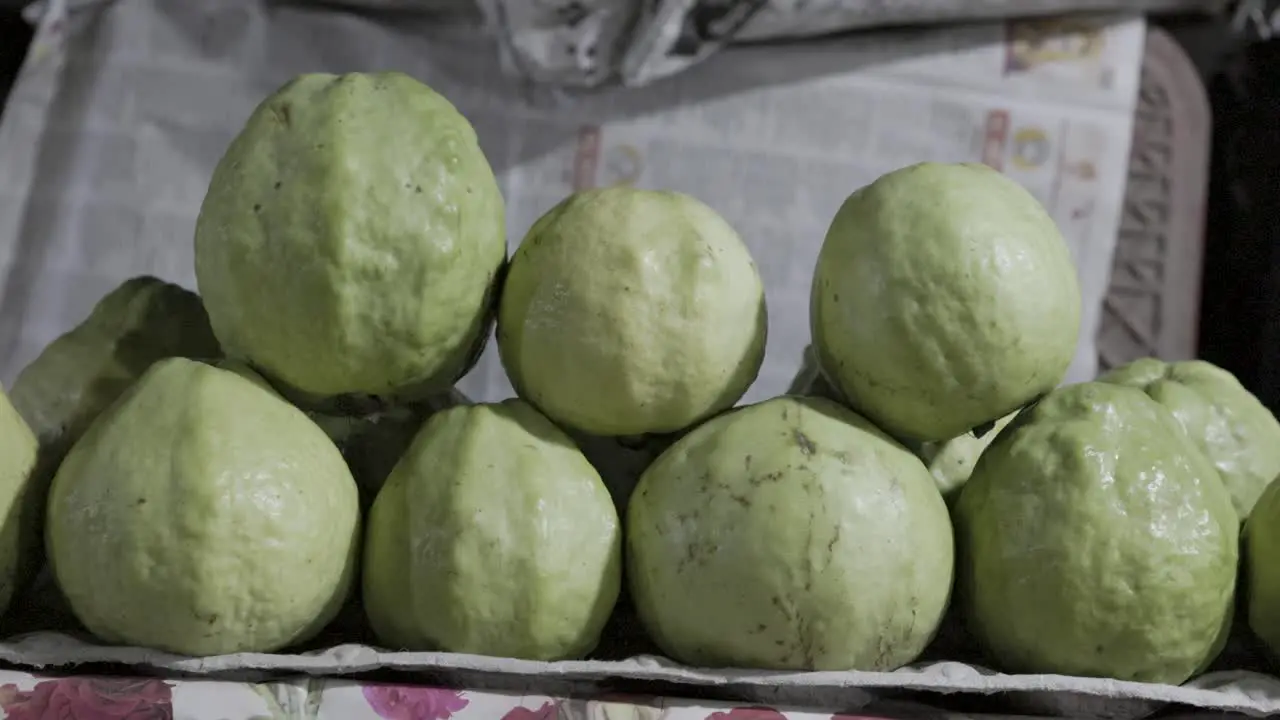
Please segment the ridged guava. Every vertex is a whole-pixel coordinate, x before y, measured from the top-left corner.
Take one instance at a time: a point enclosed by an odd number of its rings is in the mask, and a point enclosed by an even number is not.
[[[785,396],[731,411],[704,423],[676,442],[645,471],[629,503],[627,529],[627,573],[632,601],[651,638],[670,657],[691,665],[800,670],[891,670],[914,660],[934,636],[947,604],[953,574],[953,538],[946,506],[920,459],[854,413],[825,399]]]
[[[14,406],[35,432],[42,446],[42,464],[49,464],[51,473],[92,421],[141,376],[156,361],[170,357],[216,359],[221,353],[199,295],[151,276],[139,276],[127,280],[102,298],[84,321],[46,346],[39,356],[21,371],[9,390]]]
[[[539,660],[572,659],[586,655],[595,647],[620,591],[621,531],[618,515],[599,476],[568,436],[524,401],[510,400],[495,404],[462,405],[432,415],[395,466],[375,500],[368,522],[363,581],[365,610],[376,635],[386,646],[416,650],[434,650]]]
[[[334,443],[300,411],[247,376],[199,362],[176,358],[158,361],[94,423],[66,457],[50,488],[47,512],[47,553],[58,583],[80,622],[103,642],[154,648],[195,656],[274,651],[311,638],[338,612],[355,578],[360,522],[356,484]]]
[[[1081,297],[1075,267],[1068,247],[1053,220],[1032,195],[1014,181],[983,165],[922,163],[891,172],[849,196],[833,219],[820,252],[811,289],[810,323],[820,366],[843,397],[880,427],[901,440],[944,441],[1006,415],[1061,383],[1075,354],[1081,316]]]
[[[1180,685],[1211,662],[1224,645],[1233,611],[1237,563],[1239,522],[1220,477],[1169,412],[1138,389],[1092,381],[1059,388],[1017,415],[981,456],[953,508],[957,542],[957,600],[965,626],[1002,670],[1018,673],[1053,673]]]
[[[561,424],[601,437],[675,432],[734,404],[755,379],[764,357],[767,318],[762,282],[754,261],[735,231],[712,209],[688,195],[620,186],[575,193],[550,210],[534,224],[513,256],[500,301],[497,338],[502,363],[517,393]]]
[[[1280,658],[1280,482],[1272,481],[1260,496],[1243,528],[1244,571],[1246,576],[1248,626],[1276,658]]]
[[[12,405],[4,392],[0,388],[0,614],[6,612],[18,587],[26,584],[33,576],[41,554],[38,515],[43,509],[42,497],[33,497],[33,493],[42,493],[45,487],[34,478],[37,466],[38,444],[36,437]]]
[[[213,329],[228,355],[245,358],[270,378],[304,395],[322,397],[352,394],[413,397],[446,390],[476,362],[490,327],[493,294],[506,254],[504,207],[499,188],[471,125],[444,97],[404,73],[301,74],[258,105],[215,169],[195,227],[195,272]]]
[[[1168,363],[1152,358],[1144,358],[1106,373],[1099,380],[1138,388],[1171,411],[1195,444],[1214,465],[1230,493],[1239,517],[1245,519],[1264,490],[1280,473],[1280,423],[1272,413],[1230,373],[1207,362],[1197,360]]]

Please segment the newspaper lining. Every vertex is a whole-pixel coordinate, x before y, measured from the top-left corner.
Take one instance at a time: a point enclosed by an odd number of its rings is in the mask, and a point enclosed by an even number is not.
[[[504,75],[489,38],[437,22],[382,24],[368,17],[284,6],[270,11],[253,1],[164,4],[156,0],[121,0],[58,23],[47,21],[0,126],[0,266],[9,269],[0,286],[0,381],[9,381],[44,345],[82,319],[100,296],[131,274],[152,273],[193,288],[191,235],[209,174],[226,145],[259,100],[297,72],[404,69],[442,91],[472,120],[508,198],[508,226],[512,247],[539,215],[574,189],[618,183],[687,191],[713,206],[739,230],[761,267],[770,305],[770,335],[764,369],[744,400],[755,401],[785,391],[807,341],[808,280],[828,223],[847,194],[894,167],[923,160],[985,161],[1020,181],[1044,202],[1060,225],[1077,261],[1085,302],[1081,340],[1069,379],[1090,379],[1096,367],[1095,336],[1119,223],[1144,30],[1138,18],[1083,18],[879,34],[857,42],[833,39],[791,45],[734,47],[701,66],[649,87],[566,94]],[[512,394],[492,345],[460,389],[480,401]]]

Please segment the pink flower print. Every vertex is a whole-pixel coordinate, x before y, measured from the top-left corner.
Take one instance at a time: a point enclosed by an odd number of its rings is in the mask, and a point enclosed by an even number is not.
[[[467,706],[469,701],[462,692],[440,688],[370,684],[362,688],[363,694],[370,707],[378,716],[387,720],[449,720],[453,715]]]
[[[528,708],[521,706],[513,708],[504,715],[501,720],[555,720],[558,716],[559,707],[557,702],[549,700],[537,708]]]
[[[91,677],[67,677],[40,681],[30,690],[20,690],[13,684],[0,685],[0,708],[9,720],[38,720],[68,718],[82,718],[86,720],[173,720],[171,686],[162,680],[137,678]]]

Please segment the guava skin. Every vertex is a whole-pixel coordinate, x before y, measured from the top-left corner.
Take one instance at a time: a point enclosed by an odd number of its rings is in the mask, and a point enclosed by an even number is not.
[[[373,504],[367,530],[363,581],[365,610],[375,634],[387,647],[455,652],[535,660],[577,659],[593,650],[618,597],[621,580],[621,527],[614,506],[600,477],[566,434],[524,401],[510,400],[495,404],[460,405],[434,414],[427,422],[391,472]]]
[[[445,391],[476,362],[490,327],[496,282],[506,258],[504,205],[498,185],[470,124],[445,98],[403,73],[306,74],[295,78],[258,106],[215,169],[197,221],[195,237],[195,274],[214,330],[228,355],[245,359],[266,376],[303,396],[328,397],[346,394],[414,397]]]
[[[1068,247],[1052,219],[1031,194],[1015,182],[983,165],[922,163],[891,172],[850,195],[834,217],[821,248],[811,290],[810,320],[814,346],[822,371],[852,406],[896,438],[923,442],[944,441],[1010,413],[1061,383],[1073,358],[1080,328],[1081,298],[1075,267]]]
[[[1280,424],[1272,413],[1229,372],[1204,361],[1197,360],[1168,363],[1152,358],[1143,358],[1104,374],[1098,380],[1139,388],[1168,409],[1180,423],[1191,439],[1214,465],[1230,493],[1237,512],[1242,521],[1247,518],[1258,498],[1280,471]]]
[[[957,542],[957,601],[966,626],[1001,670],[1019,673],[1052,673],[1180,685],[1208,664],[1224,645],[1233,611],[1240,526],[1224,484],[1170,413],[1139,390],[1108,383],[1090,382],[1059,388],[1017,415],[980,457],[953,510]]]
[[[48,499],[46,549],[56,579],[77,618],[102,642],[152,648],[193,656],[275,651],[311,638],[335,617],[354,583],[361,525],[356,484],[333,442],[300,411],[244,374],[176,357],[157,362],[94,423],[67,456],[52,483]]]
[[[33,529],[37,526],[32,515],[43,510],[43,497],[35,497],[43,492],[44,484],[35,479],[39,444],[35,435],[15,409],[4,392],[0,388],[0,614],[6,612],[18,587],[27,583],[33,575],[41,555],[39,536]]]
[[[649,635],[668,656],[689,665],[788,670],[892,670],[915,660],[934,636],[948,602],[953,574],[953,537],[947,510],[927,470],[918,458],[853,412],[825,399],[784,396],[718,415],[681,438],[644,472],[628,506],[627,572],[632,600]]]
[[[1277,560],[1280,555],[1280,482],[1272,481],[1260,496],[1243,528],[1244,542],[1244,568],[1246,576],[1248,626],[1275,658],[1280,656],[1280,564]]]
[[[755,380],[764,357],[767,323],[763,286],[756,265],[735,231],[712,209],[688,195],[620,186],[574,193],[541,217],[530,229],[512,259],[502,292],[497,331],[501,361],[518,395],[562,425],[596,436],[630,436],[676,432],[733,405]]]

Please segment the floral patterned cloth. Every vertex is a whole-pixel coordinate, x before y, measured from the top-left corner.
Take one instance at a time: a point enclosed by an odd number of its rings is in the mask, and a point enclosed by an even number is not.
[[[37,675],[0,669],[0,717],[15,720],[288,720],[300,719],[361,720],[978,720],[979,716],[951,714],[916,705],[898,704],[892,709],[863,710],[858,713],[819,712],[647,696],[604,696],[592,698],[561,698],[395,684],[365,683],[323,678],[304,678],[286,682],[256,683],[127,677]],[[1019,720],[1008,715],[999,720]]]

